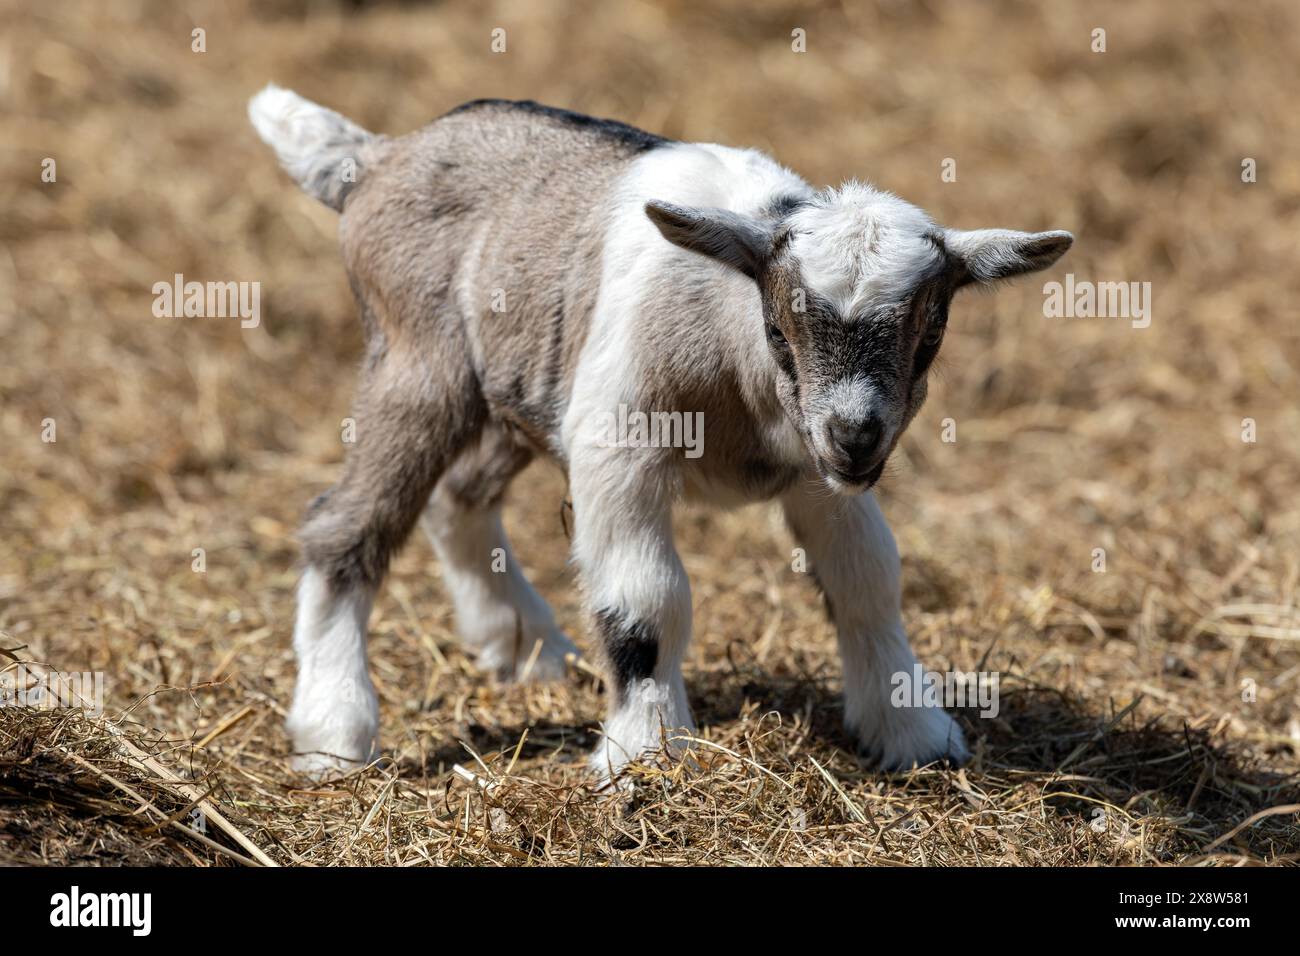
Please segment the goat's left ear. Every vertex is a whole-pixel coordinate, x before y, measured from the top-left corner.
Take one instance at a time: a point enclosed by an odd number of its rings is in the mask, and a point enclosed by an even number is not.
[[[948,250],[959,262],[958,288],[974,282],[986,283],[1044,269],[1056,262],[1073,244],[1073,235],[1065,230],[1033,233],[996,229],[966,231],[949,229],[945,231],[944,242]]]
[[[667,240],[681,247],[713,258],[752,278],[756,277],[763,263],[770,257],[774,232],[770,225],[752,217],[722,209],[685,207],[657,200],[646,202],[645,212]]]

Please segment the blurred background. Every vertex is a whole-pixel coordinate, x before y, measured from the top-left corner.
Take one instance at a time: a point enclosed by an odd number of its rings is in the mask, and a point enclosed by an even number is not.
[[[308,2],[2,1],[0,37],[0,645],[62,669],[107,673],[107,715],[150,752],[208,784],[255,840],[296,862],[773,862],[1056,863],[1295,859],[1295,815],[1275,815],[1213,843],[1252,814],[1298,800],[1300,478],[1300,116],[1295,109],[1300,7],[1286,0],[1159,3],[906,2]],[[306,796],[285,765],[296,525],[306,504],[337,476],[361,333],[336,247],[336,217],[290,183],[246,122],[246,99],[274,80],[379,132],[404,134],[469,98],[518,97],[625,121],[670,137],[763,148],[817,185],[858,177],[905,196],[948,226],[1073,230],[1077,244],[1053,271],[955,302],[939,375],[880,492],[905,561],[905,620],[928,667],[1000,673],[1001,716],[962,715],[978,753],[972,767],[887,781],[857,766],[839,733],[838,670],[832,633],[772,508],[680,516],[679,542],[693,581],[697,633],[686,676],[703,734],[787,780],[786,790],[729,757],[633,812],[654,823],[640,828],[582,788],[580,761],[604,708],[599,682],[588,673],[568,688],[490,688],[460,654],[430,548],[415,539],[400,558],[372,622],[372,660],[392,766]],[[22,860],[195,862],[212,855],[166,838],[142,843],[128,814],[85,816],[14,794],[97,790],[67,749],[101,760],[94,724],[19,713],[0,709],[0,855]],[[591,648],[566,559],[562,477],[541,463],[519,480],[507,517],[521,558],[576,640]],[[1151,283],[1151,323],[1043,317],[1043,282],[1075,279]],[[184,279],[261,283],[261,320],[154,317],[152,285]],[[539,858],[525,838],[492,830],[489,808],[447,772],[471,749],[501,777],[512,818],[549,835]],[[384,837],[365,815],[384,785],[395,814]],[[840,791],[871,811],[871,827],[845,808]]]

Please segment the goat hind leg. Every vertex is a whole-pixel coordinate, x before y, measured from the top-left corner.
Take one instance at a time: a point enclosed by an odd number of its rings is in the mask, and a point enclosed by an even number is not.
[[[533,459],[531,451],[517,442],[502,425],[488,425],[475,447],[467,448],[438,483],[421,518],[421,524],[441,562],[444,581],[455,607],[458,632],[482,669],[503,682],[561,679],[566,673],[566,655],[578,653],[574,644],[557,628],[551,608],[530,584],[513,554],[501,520],[501,501],[511,481]]]
[[[286,724],[293,739],[296,768],[318,776],[362,764],[375,756],[379,703],[367,667],[366,634],[371,605],[392,557],[409,534],[440,475],[481,426],[486,411],[469,370],[430,367],[407,352],[390,351],[366,364],[356,403],[357,441],[349,450],[340,482],[314,503],[300,534],[305,566],[300,584],[293,641],[298,663],[296,688]]]

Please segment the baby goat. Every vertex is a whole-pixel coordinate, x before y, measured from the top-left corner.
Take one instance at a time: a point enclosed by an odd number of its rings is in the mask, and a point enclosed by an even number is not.
[[[374,756],[379,709],[367,667],[366,632],[372,601],[392,557],[420,518],[443,566],[461,633],[483,668],[507,680],[561,676],[572,645],[512,557],[499,514],[506,487],[539,451],[551,455],[567,472],[574,513],[574,556],[608,666],[609,711],[593,766],[606,775],[694,726],[680,667],[691,633],[691,589],[672,537],[671,507],[682,498],[725,506],[777,498],[825,594],[842,655],[846,728],[864,752],[888,769],[968,756],[961,729],[940,707],[891,707],[891,676],[915,665],[900,616],[900,563],[894,540],[870,489],[926,396],[927,374],[943,340],[951,298],[959,288],[1046,268],[1072,245],[1070,233],[946,229],[895,196],[855,182],[820,192],[760,152],[669,140],[620,123],[526,102],[483,100],[463,105],[414,133],[394,139],[369,133],[334,112],[272,85],[250,101],[251,122],[301,188],[341,213],[339,243],[364,324],[366,347],[355,404],[356,435],[338,483],[310,506],[301,537],[305,560],[293,640],[300,670],[288,722],[301,768],[315,774],[356,765]],[[700,413],[704,453],[610,441],[607,425],[619,411]]]

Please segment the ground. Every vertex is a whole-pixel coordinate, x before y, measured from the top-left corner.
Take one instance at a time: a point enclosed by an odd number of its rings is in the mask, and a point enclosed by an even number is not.
[[[764,4],[717,2],[414,4],[276,0],[186,3],[0,5],[0,448],[0,645],[16,658],[104,676],[104,712],[0,708],[0,861],[62,863],[547,864],[1116,864],[1286,862],[1300,858],[1300,616],[1300,321],[1300,128],[1293,87],[1300,9],[1293,2]],[[605,705],[593,670],[565,686],[499,688],[479,676],[456,643],[450,611],[428,544],[414,539],[398,560],[372,620],[372,671],[381,696],[384,765],[317,786],[292,774],[282,720],[289,700],[296,527],[306,504],[338,475],[361,334],[335,243],[336,216],[295,189],[246,123],[245,100],[268,80],[293,88],[381,132],[403,133],[469,98],[532,98],[688,139],[761,147],[818,184],[859,176],[903,195],[951,226],[1073,230],[1077,244],[1053,271],[955,304],[939,377],[879,491],[904,557],[904,620],[927,667],[1000,676],[999,714],[958,710],[975,752],[970,765],[885,776],[856,762],[841,731],[834,635],[772,507],[679,515],[679,544],[694,585],[695,639],[685,675],[707,756],[698,764],[645,769],[631,790],[597,794],[583,771]],[[567,560],[563,477],[540,463],[520,478],[506,515],[522,561],[580,645],[592,649]],[[173,278],[260,282],[261,320],[155,317],[153,285]],[[1045,317],[1044,282],[1076,279],[1150,283],[1151,320]],[[222,814],[190,813],[199,796]]]

